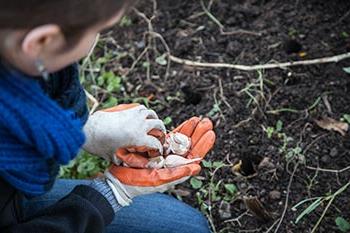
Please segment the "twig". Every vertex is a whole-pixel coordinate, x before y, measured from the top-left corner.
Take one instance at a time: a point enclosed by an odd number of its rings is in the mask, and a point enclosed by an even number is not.
[[[225,63],[216,63],[198,62],[186,59],[179,58],[172,55],[169,56],[170,60],[176,63],[194,67],[209,68],[224,68],[241,70],[246,71],[253,71],[267,69],[283,68],[296,66],[307,65],[311,65],[329,63],[336,63],[343,60],[350,58],[350,52],[346,53],[328,57],[326,57],[308,60],[300,61],[296,61],[280,63],[273,64],[251,65],[252,66],[246,65],[233,64]]]
[[[334,193],[332,197],[329,201],[323,212],[321,216],[313,228],[311,232],[312,233],[316,232],[316,231],[318,227],[322,221],[329,208],[333,202],[337,195],[341,194],[343,192],[347,189],[350,184],[350,182],[349,182],[341,188],[335,193]]]
[[[238,128],[245,124],[250,122],[252,119],[251,117],[246,118],[248,119],[243,120],[232,126],[233,130],[234,129]]]
[[[295,167],[294,168],[293,173],[291,175],[287,189],[286,199],[284,209],[282,215],[274,232],[275,233],[277,233],[283,221],[288,208],[289,199],[290,191],[293,179],[296,171],[298,167],[299,163],[296,163]]]
[[[158,33],[153,31],[154,32],[149,32],[147,33],[155,38],[158,38],[160,40],[164,47],[167,52],[166,54],[169,58],[169,56],[171,53],[170,49],[167,43],[162,35]],[[171,64],[171,60],[169,59],[168,59],[166,72],[165,77],[165,79],[166,81],[170,73]]]
[[[89,100],[93,103],[93,107],[91,109],[89,113],[90,115],[93,114],[100,104],[94,96],[89,93],[89,92],[85,90],[85,93]]]
[[[165,77],[166,81],[170,73],[171,60],[169,58],[170,53],[170,49],[167,43],[162,35],[154,31],[154,28],[152,22],[155,18],[157,8],[157,4],[156,1],[153,1],[153,14],[149,19],[146,15],[135,8],[134,7],[134,12],[146,22],[148,26],[148,30],[145,34],[148,38],[147,42],[147,46],[146,48],[142,53],[139,58],[141,59],[145,54],[147,58],[147,61],[150,65],[150,58],[149,51],[153,49],[155,51],[157,51],[154,39],[157,38],[161,41],[166,51],[166,54],[168,58],[167,67]],[[150,82],[151,78],[150,80],[151,73],[150,66],[148,66],[147,69],[147,78]]]
[[[312,170],[320,171],[322,172],[335,173],[337,174],[342,173],[346,171],[350,170],[350,166],[348,166],[344,168],[339,170],[327,169],[316,167],[306,166],[307,169]]]
[[[350,14],[350,10],[348,11],[340,18],[339,19],[337,22],[332,25],[332,27],[334,27],[341,23],[341,22],[347,18]]]
[[[265,233],[269,233],[280,220],[282,218],[278,218],[267,230]]]
[[[232,219],[225,220],[224,223],[226,223],[237,222],[240,227],[242,226],[240,220],[240,219],[246,215],[250,215],[248,214],[249,212],[248,210],[246,211],[237,217]]]
[[[219,28],[220,32],[221,35],[225,35],[227,36],[231,35],[244,34],[256,36],[261,36],[262,34],[263,33],[254,32],[246,30],[241,29],[233,31],[225,31],[224,28],[225,27],[210,11],[210,9],[213,3],[212,1],[210,2],[208,7],[205,6],[203,0],[201,0],[201,5],[204,12]]]
[[[97,34],[97,35],[93,44],[88,54],[85,58],[82,63],[82,67],[85,67],[86,63],[88,63],[89,62],[92,55],[99,41],[101,36],[99,35],[101,34]]]
[[[228,102],[226,97],[225,97],[223,88],[222,81],[220,77],[218,77],[219,86],[220,92],[220,96],[225,105],[229,108],[231,112],[233,112],[233,108],[232,107]]]

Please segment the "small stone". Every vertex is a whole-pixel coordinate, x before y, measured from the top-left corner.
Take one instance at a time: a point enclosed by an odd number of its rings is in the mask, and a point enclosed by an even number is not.
[[[330,161],[330,157],[327,155],[325,155],[321,157],[321,161],[324,163],[328,164]]]
[[[336,157],[338,155],[338,151],[336,147],[333,147],[330,152],[330,156],[332,157]]]
[[[268,169],[268,170],[276,168],[275,167],[275,165],[271,162],[270,158],[266,157],[265,158],[264,157],[260,163],[259,163],[258,167],[259,171],[261,169]]]
[[[269,193],[269,198],[272,200],[279,200],[281,197],[281,192],[277,191],[278,190],[274,190]]]

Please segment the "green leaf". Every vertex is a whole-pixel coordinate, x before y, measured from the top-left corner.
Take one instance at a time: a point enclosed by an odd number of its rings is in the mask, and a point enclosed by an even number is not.
[[[202,181],[197,179],[198,178],[192,177],[190,181],[190,183],[192,187],[192,188],[197,189],[201,188],[203,184],[203,183]]]
[[[150,66],[150,63],[148,62],[143,62],[142,65],[142,67],[147,68],[151,67]]]
[[[275,130],[274,127],[267,127],[266,131],[267,135],[268,138],[271,139]]]
[[[105,80],[104,76],[99,76],[97,79],[97,85],[101,87],[105,84]]]
[[[169,117],[166,117],[163,121],[164,125],[166,125],[166,126],[171,124],[172,122],[172,118],[168,116]]]
[[[107,101],[103,104],[103,108],[110,108],[116,106],[118,103],[118,99],[112,96],[113,97],[109,97]]]
[[[128,16],[124,16],[121,20],[119,24],[121,28],[122,27],[127,27],[131,25],[132,25],[132,21]]]
[[[350,35],[346,32],[344,30],[341,34],[342,37],[344,38],[348,38],[349,36]]]
[[[218,168],[224,166],[224,163],[221,161],[217,161],[213,163],[213,167],[216,168]]]
[[[350,74],[350,67],[344,67],[343,69],[346,73]]]
[[[93,170],[94,168],[95,170],[95,164],[90,161],[87,161],[87,162],[79,164],[79,165],[77,169],[77,170],[79,173],[83,173],[85,174]]]
[[[224,186],[226,190],[227,191],[232,195],[236,193],[237,191],[237,187],[233,184],[225,184]]]
[[[209,161],[203,160],[202,162],[203,166],[207,168],[211,168],[213,166],[211,161]]]
[[[309,214],[313,211],[322,203],[323,199],[324,198],[320,197],[318,198],[303,211],[297,218],[295,223],[297,224],[302,218]]]
[[[281,131],[283,127],[283,122],[280,120],[278,120],[276,124],[276,130],[277,132],[281,132]]]
[[[157,63],[160,65],[164,66],[167,65],[168,61],[166,59],[167,55],[165,54],[162,55],[156,58],[155,62],[156,60],[156,64]]]
[[[109,92],[119,92],[119,91],[121,87],[121,78],[117,76],[116,76],[112,73],[113,76],[108,76],[107,83],[108,81],[107,90]]]
[[[342,217],[337,217],[335,221],[337,226],[338,226],[339,230],[343,232],[349,232],[350,230],[350,223]]]
[[[343,117],[346,122],[350,124],[350,114],[344,114]]]

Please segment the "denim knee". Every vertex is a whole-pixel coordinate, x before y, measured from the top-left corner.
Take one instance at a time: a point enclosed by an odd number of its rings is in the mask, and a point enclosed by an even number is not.
[[[202,213],[194,209],[194,213],[192,214],[191,218],[186,221],[196,223],[194,224],[189,225],[185,228],[189,229],[185,232],[207,233],[209,233],[211,232],[209,226],[208,220],[206,219]]]

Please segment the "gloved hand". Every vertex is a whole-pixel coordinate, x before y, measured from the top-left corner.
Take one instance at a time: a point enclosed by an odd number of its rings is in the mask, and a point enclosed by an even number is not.
[[[158,192],[163,192],[169,189],[175,185],[183,182],[200,172],[201,168],[198,161],[193,163],[177,167],[156,169],[147,168],[149,158],[145,157],[153,154],[151,153],[144,153],[144,151],[138,151],[137,148],[129,149],[121,148],[116,153],[116,157],[124,162],[128,167],[114,164],[105,172],[107,182],[113,191],[119,203],[123,206],[129,205],[134,197],[140,195]],[[209,119],[200,120],[198,117],[194,117],[179,126],[172,132],[178,132],[190,137],[192,142],[191,147],[186,157],[190,159],[194,159],[196,158],[203,159],[215,143],[215,135],[212,123]]]
[[[115,152],[118,148],[136,147],[140,150],[154,150],[162,153],[163,150],[162,143],[155,137],[147,133],[153,129],[157,129],[165,133],[165,127],[163,122],[159,120],[157,114],[152,110],[147,109],[145,106],[137,104],[124,104],[108,109],[96,112],[90,116],[84,128],[87,140],[83,147],[83,149],[90,153],[101,157],[110,162],[114,156]]]

